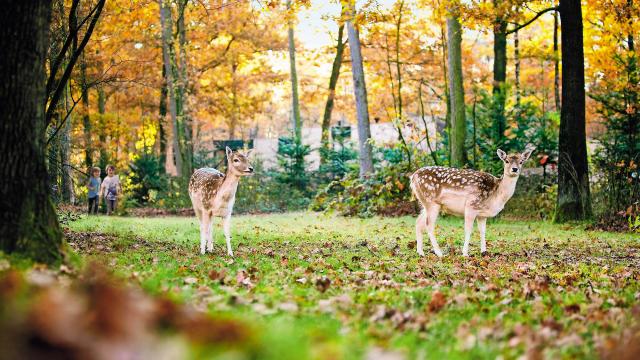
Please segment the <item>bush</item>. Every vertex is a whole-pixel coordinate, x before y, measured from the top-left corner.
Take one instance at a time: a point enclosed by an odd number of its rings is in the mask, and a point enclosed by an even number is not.
[[[151,153],[141,153],[130,163],[130,173],[129,175],[130,185],[129,189],[130,193],[130,199],[134,201],[139,205],[145,205],[156,201],[159,193],[167,190],[167,179],[164,170],[164,166],[158,157]]]
[[[280,173],[265,170],[263,163],[259,158],[251,162],[254,168],[255,175],[243,178],[239,185],[233,212],[242,213],[257,213],[278,212],[302,210],[308,207],[310,200],[309,196],[304,192],[281,181]]]

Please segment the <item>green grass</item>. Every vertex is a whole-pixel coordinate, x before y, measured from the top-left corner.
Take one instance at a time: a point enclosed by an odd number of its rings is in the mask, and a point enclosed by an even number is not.
[[[211,312],[240,318],[251,324],[258,335],[259,358],[290,359],[315,358],[362,358],[372,350],[398,352],[410,358],[511,358],[538,353],[554,358],[598,358],[602,340],[631,325],[631,310],[640,295],[640,242],[635,235],[584,231],[581,225],[563,226],[540,222],[502,220],[488,223],[487,230],[488,257],[479,256],[478,232],[473,235],[470,258],[460,257],[463,233],[461,219],[447,217],[438,221],[437,236],[446,256],[440,260],[432,254],[420,259],[415,252],[414,219],[409,217],[360,219],[328,216],[312,213],[289,214],[234,217],[232,230],[235,258],[227,258],[221,226],[214,227],[214,254],[199,255],[199,227],[195,218],[153,218],[85,217],[70,224],[72,232],[97,232],[116,236],[90,236],[80,251],[84,261],[96,260],[105,263],[119,275],[139,284],[149,293],[162,294]],[[324,277],[331,281],[326,290],[317,282]],[[213,270],[226,275],[210,278],[209,273]],[[443,294],[447,303],[431,300]]]

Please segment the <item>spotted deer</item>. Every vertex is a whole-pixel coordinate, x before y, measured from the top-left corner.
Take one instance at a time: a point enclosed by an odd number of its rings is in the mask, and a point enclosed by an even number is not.
[[[424,167],[416,171],[411,177],[410,182],[413,193],[423,208],[417,220],[416,227],[417,251],[419,255],[424,256],[423,245],[423,233],[426,228],[435,254],[439,257],[443,256],[434,233],[437,218],[441,209],[449,213],[464,217],[465,239],[463,249],[463,256],[468,256],[469,244],[474,222],[477,219],[481,243],[481,253],[486,253],[485,231],[487,218],[494,217],[503,209],[506,203],[513,195],[523,163],[530,157],[532,150],[527,150],[520,154],[507,155],[503,150],[497,150],[497,154],[504,164],[503,176],[499,178],[487,173],[468,169],[460,169],[435,166]]]
[[[195,171],[189,182],[189,195],[196,215],[200,224],[200,253],[205,255],[205,243],[206,251],[213,252],[212,226],[213,217],[223,217],[223,228],[226,241],[228,255],[233,256],[231,245],[231,217],[237,188],[241,177],[254,174],[254,170],[248,160],[251,150],[246,153],[234,152],[227,146],[226,153],[228,165],[226,175],[213,168],[202,168]]]

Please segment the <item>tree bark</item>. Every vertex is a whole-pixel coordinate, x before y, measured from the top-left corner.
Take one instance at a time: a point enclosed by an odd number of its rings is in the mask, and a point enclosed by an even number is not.
[[[560,56],[558,50],[558,29],[559,25],[558,16],[558,11],[554,11],[554,16],[553,42],[554,62],[554,98],[555,108],[556,112],[560,112],[561,108],[560,91],[560,77],[559,64]]]
[[[322,120],[321,145],[323,149],[328,150],[329,148],[329,133],[331,122],[331,116],[334,105],[335,95],[335,91],[340,73],[340,71],[343,55],[345,45],[343,41],[344,25],[340,25],[338,31],[338,37],[337,41],[336,54],[332,65],[332,69],[329,81],[329,92],[326,103]],[[326,163],[325,153],[321,151],[321,163]]]
[[[448,65],[449,87],[451,110],[451,134],[450,138],[451,146],[451,166],[456,167],[461,167],[465,165],[467,160],[465,148],[466,126],[462,69],[461,52],[461,26],[456,16],[450,16],[447,18],[448,40]]]
[[[89,94],[88,84],[86,71],[87,71],[86,59],[83,52],[80,62],[80,81],[83,113],[82,117],[84,140],[85,165],[88,169],[93,166],[92,149],[91,133],[92,131],[90,117]]]
[[[358,122],[359,148],[359,158],[360,168],[359,175],[361,179],[373,172],[372,147],[370,141],[371,135],[369,119],[367,94],[365,80],[361,50],[361,46],[359,38],[359,33],[353,23],[355,16],[355,3],[353,0],[350,4],[351,19],[347,21],[347,28],[349,45],[352,64],[352,69],[357,118]]]
[[[171,9],[166,2],[168,0],[159,0],[160,4],[160,13],[162,32],[162,39],[163,61],[167,77],[168,104],[172,127],[172,133],[173,157],[176,169],[176,176],[180,177],[182,175],[183,165],[182,149],[181,149],[179,136],[180,134],[177,117],[176,90],[174,68],[172,61],[175,57],[172,39],[172,30]]]
[[[441,25],[440,32],[441,30],[442,54],[442,60],[444,87],[444,92],[446,103],[445,128],[445,132],[448,136],[450,140],[451,137],[451,103],[449,90],[448,71],[447,63],[448,55],[448,49],[447,45],[448,41],[445,28]],[[448,153],[449,159],[451,162],[451,142],[449,139],[448,144]]]
[[[494,24],[494,53],[493,76],[493,94],[494,106],[493,110],[494,114],[494,143],[499,146],[503,142],[504,132],[506,128],[505,106],[506,100],[506,87],[505,83],[506,79],[507,55],[507,22],[499,16]]]
[[[517,30],[514,34],[514,53],[515,75],[515,87],[516,103],[517,111],[519,112],[521,101],[520,78],[520,67],[521,65],[520,61],[519,42],[519,34]]]
[[[105,115],[106,111],[106,95],[103,88],[100,84],[97,88],[98,98],[99,129],[99,144],[100,148],[99,153],[99,165],[102,171],[106,172],[105,168],[109,161],[109,154],[107,153],[106,134],[106,119]]]
[[[187,43],[185,21],[185,13],[188,0],[180,0],[178,3],[178,11],[177,28],[179,51],[178,88],[178,100],[179,105],[177,113],[181,130],[181,147],[184,158],[183,168],[183,173],[190,175],[193,169],[193,153],[192,130],[192,124],[188,106],[189,96],[188,66],[186,49]]]
[[[163,64],[162,69],[162,80],[163,78],[160,94],[159,106],[158,129],[158,150],[159,154],[160,164],[165,164],[167,158],[166,149],[166,136],[165,123],[167,111],[167,98],[168,94],[166,82],[167,82],[166,70]]]
[[[300,144],[302,141],[301,128],[302,126],[301,121],[298,90],[298,83],[296,67],[295,52],[295,47],[294,30],[292,16],[289,14],[288,29],[288,45],[290,64],[290,74],[292,90],[292,116],[295,141]],[[287,0],[286,6],[290,11],[291,7],[291,0]]]
[[[20,253],[40,262],[53,263],[61,259],[63,237],[49,193],[44,156],[45,57],[47,53],[51,4],[48,0],[34,1],[0,2],[0,44],[3,54],[0,58],[0,97],[2,104],[0,115],[0,206],[0,250],[9,253]]]
[[[591,210],[585,124],[584,54],[583,49],[583,26],[580,0],[560,0],[562,64],[562,102],[559,140],[558,190],[556,214],[555,221],[560,222],[585,219],[591,216]]]

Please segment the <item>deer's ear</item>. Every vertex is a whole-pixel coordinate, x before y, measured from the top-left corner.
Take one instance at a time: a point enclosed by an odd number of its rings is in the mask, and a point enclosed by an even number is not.
[[[507,157],[507,155],[503,150],[499,149],[497,150],[497,154],[501,160],[506,161]]]
[[[248,149],[245,154],[245,155],[247,158],[253,153],[253,149]]]
[[[230,158],[233,152],[232,149],[227,146],[226,149],[226,154],[228,158]]]
[[[521,154],[522,158],[522,160],[520,160],[524,163],[527,159],[528,160],[534,149],[531,148],[526,150]]]

